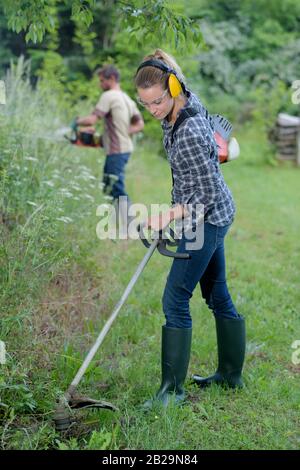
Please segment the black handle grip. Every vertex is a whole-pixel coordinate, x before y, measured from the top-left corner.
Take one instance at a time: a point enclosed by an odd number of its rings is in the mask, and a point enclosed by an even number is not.
[[[161,255],[174,258],[181,259],[190,259],[190,255],[187,253],[178,253],[167,249],[165,245],[174,246],[178,246],[179,240],[175,238],[175,234],[171,227],[168,227],[169,233],[173,240],[167,238],[163,238],[164,231],[162,230],[159,231],[159,236],[157,248]],[[140,223],[137,227],[138,233],[143,244],[148,248],[152,245],[150,243],[145,235]]]
[[[164,240],[161,240],[157,247],[158,251],[164,256],[180,259],[189,259],[190,257],[191,256],[187,253],[180,253],[171,251],[166,248],[166,245]]]
[[[139,225],[138,223],[137,230],[139,234],[139,236],[142,242],[146,248],[149,248],[151,244],[150,243],[146,237],[145,235],[142,227],[140,223]]]

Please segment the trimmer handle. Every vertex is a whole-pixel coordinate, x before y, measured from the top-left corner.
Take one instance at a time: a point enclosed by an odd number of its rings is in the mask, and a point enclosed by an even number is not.
[[[167,245],[172,246],[178,246],[179,242],[175,237],[175,233],[171,227],[168,228],[171,239],[163,238],[164,230],[161,230],[154,235],[156,235],[154,239],[158,239],[157,242],[157,248],[161,255],[174,258],[183,259],[189,259],[190,255],[187,253],[179,253],[171,251],[166,248]],[[141,224],[136,227],[142,242],[146,248],[150,248],[151,244],[145,235],[143,228]]]

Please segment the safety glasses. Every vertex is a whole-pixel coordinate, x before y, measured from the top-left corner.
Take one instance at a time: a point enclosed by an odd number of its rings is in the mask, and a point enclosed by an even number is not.
[[[159,106],[163,101],[168,92],[168,89],[166,89],[162,95],[156,99],[154,100],[150,103],[145,103],[145,102],[141,100],[139,96],[136,98],[139,104],[146,108],[148,108],[152,106],[152,105]]]

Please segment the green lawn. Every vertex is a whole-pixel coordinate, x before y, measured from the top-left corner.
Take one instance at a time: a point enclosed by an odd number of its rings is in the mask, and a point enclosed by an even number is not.
[[[299,317],[300,235],[299,198],[300,170],[288,165],[271,166],[264,163],[268,149],[258,129],[249,127],[240,134],[242,153],[240,159],[222,167],[226,180],[233,192],[238,214],[226,241],[228,282],[236,306],[247,322],[247,352],[244,372],[245,388],[241,391],[228,391],[215,387],[202,392],[187,380],[188,402],[182,409],[171,407],[165,412],[159,408],[148,414],[141,412],[138,406],[158,389],[160,378],[160,331],[164,320],[161,308],[161,298],[171,261],[155,252],[78,388],[93,397],[111,401],[120,408],[118,412],[101,411],[77,412],[78,422],[66,437],[55,433],[52,418],[56,397],[66,389],[145,253],[145,249],[139,241],[102,241],[96,238],[96,207],[104,201],[98,186],[101,175],[102,159],[96,151],[77,149],[62,143],[56,145],[41,141],[18,147],[3,140],[1,154],[9,168],[2,199],[9,209],[1,226],[1,279],[3,287],[0,302],[2,320],[0,338],[7,346],[7,363],[1,366],[0,390],[1,414],[0,446],[4,449],[44,449],[48,448],[101,449],[298,449],[300,445],[299,422],[300,401],[299,376],[300,366],[292,362],[293,342],[300,339]],[[151,143],[137,146],[128,167],[128,188],[133,201],[147,204],[169,202],[170,172],[166,161],[159,156]],[[216,343],[213,317],[196,291],[191,303],[194,327],[189,377],[193,372],[212,373],[216,364]],[[17,175],[23,177],[15,188],[10,205],[5,198],[9,191],[7,182],[17,182]],[[66,223],[59,217],[68,217],[72,220]]]

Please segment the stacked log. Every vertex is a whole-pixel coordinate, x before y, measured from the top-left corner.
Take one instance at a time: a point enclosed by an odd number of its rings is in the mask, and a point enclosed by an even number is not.
[[[275,143],[277,150],[277,158],[280,160],[293,160],[298,165],[300,165],[300,117],[293,116],[287,115],[289,114],[280,113],[277,118],[275,127],[271,131],[269,136],[271,141]]]

